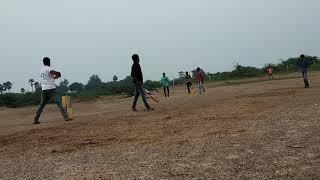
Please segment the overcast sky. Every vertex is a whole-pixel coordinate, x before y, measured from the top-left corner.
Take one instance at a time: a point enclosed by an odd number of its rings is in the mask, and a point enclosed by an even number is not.
[[[302,53],[314,56],[320,56],[320,0],[314,0],[0,0],[0,7],[0,83],[9,80],[13,82],[15,92],[23,87],[29,90],[28,79],[33,78],[39,82],[39,74],[43,56],[49,56],[52,60],[53,67],[63,72],[63,77],[72,82],[76,81],[86,83],[91,74],[97,74],[105,81],[111,81],[113,75],[117,75],[121,79],[130,74],[131,62],[131,54],[138,53],[141,57],[141,64],[146,79],[158,80],[163,72],[167,72],[170,78],[177,77],[180,70],[192,70],[198,66],[209,72],[231,70],[236,61],[244,65],[261,66],[267,63],[297,56]]]

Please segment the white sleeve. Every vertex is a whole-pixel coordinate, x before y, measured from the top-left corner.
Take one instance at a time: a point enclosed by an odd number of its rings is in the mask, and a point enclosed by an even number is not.
[[[48,66],[47,71],[48,76],[53,77],[53,76],[50,72],[53,70],[50,66],[49,68]]]

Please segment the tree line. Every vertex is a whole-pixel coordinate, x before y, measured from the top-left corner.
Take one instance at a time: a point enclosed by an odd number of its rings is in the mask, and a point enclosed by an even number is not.
[[[105,96],[117,94],[126,97],[134,96],[134,90],[131,76],[130,76],[118,81],[118,77],[114,75],[111,82],[103,82],[98,75],[92,75],[86,84],[75,82],[71,83],[66,79],[62,80],[57,87],[57,91],[59,95],[63,95],[67,94],[80,101],[84,101],[93,100],[101,96]],[[212,81],[219,81],[243,78],[264,76],[268,67],[272,67],[276,73],[286,73],[297,72],[299,69],[299,63],[300,59],[298,57],[294,58],[290,58],[286,60],[282,60],[276,64],[267,64],[261,68],[241,65],[237,63],[232,71],[212,73],[206,73],[206,79]],[[40,103],[41,84],[33,79],[29,79],[28,82],[31,88],[31,92],[26,92],[25,88],[21,88],[21,93],[10,93],[13,84],[9,81],[0,84],[0,106],[14,107],[18,107],[30,105],[36,105]],[[311,70],[320,70],[320,62],[318,57],[314,56],[306,56],[306,60],[309,62]],[[144,85],[148,90],[157,90],[161,85],[159,81],[153,81],[147,80]],[[184,71],[179,71],[179,78],[175,79],[174,78],[175,84],[184,84],[185,81],[184,76]]]
[[[80,101],[94,100],[100,96],[104,96],[118,94],[127,97],[134,95],[134,90],[131,76],[127,76],[125,79],[118,81],[118,76],[113,76],[113,82],[103,82],[98,75],[92,75],[86,84],[83,84],[78,82],[70,83],[67,79],[63,79],[58,85],[56,89],[57,92],[60,96],[68,94],[69,95]],[[0,88],[1,92],[0,97],[0,107],[3,106],[13,108],[30,105],[35,105],[40,104],[41,84],[33,79],[29,79],[28,82],[31,88],[31,92],[26,92],[25,88],[21,88],[20,93],[10,93],[10,88],[11,90],[13,84],[9,81],[1,84]],[[160,82],[156,81],[146,81],[145,85],[147,89],[154,90],[160,87]]]
[[[248,66],[244,66],[237,63],[232,71],[226,72],[218,72],[213,74],[209,73],[206,74],[207,78],[216,81],[234,79],[253,77],[260,77],[265,75],[269,67],[273,68],[274,72],[277,73],[290,73],[299,71],[300,67],[299,68],[300,61],[301,61],[299,57],[293,57],[295,58],[290,58],[286,60],[280,60],[280,62],[276,64],[270,63],[266,64],[261,68],[254,67]],[[306,60],[310,66],[309,67],[310,70],[315,71],[319,71],[320,69],[320,60],[318,57],[314,56],[305,56]]]

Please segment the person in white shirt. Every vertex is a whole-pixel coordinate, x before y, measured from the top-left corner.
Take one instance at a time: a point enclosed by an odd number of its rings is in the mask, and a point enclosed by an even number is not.
[[[34,119],[34,123],[32,124],[40,124],[39,119],[42,112],[45,106],[53,96],[56,96],[56,97],[55,101],[58,106],[65,121],[69,121],[70,119],[63,106],[61,100],[61,98],[57,96],[56,95],[56,88],[55,79],[57,79],[61,77],[61,73],[57,71],[54,71],[50,66],[50,58],[46,57],[42,60],[44,65],[41,69],[41,81],[42,89],[41,102]]]

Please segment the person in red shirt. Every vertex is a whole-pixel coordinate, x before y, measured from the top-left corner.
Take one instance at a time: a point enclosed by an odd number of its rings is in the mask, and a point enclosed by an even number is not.
[[[205,75],[203,71],[198,67],[197,69],[197,73],[196,75],[199,91],[199,93],[202,94],[202,92],[205,93],[205,90],[203,86],[204,81],[205,77]]]
[[[267,72],[269,76],[269,80],[273,79],[273,69],[270,64],[267,70]]]

